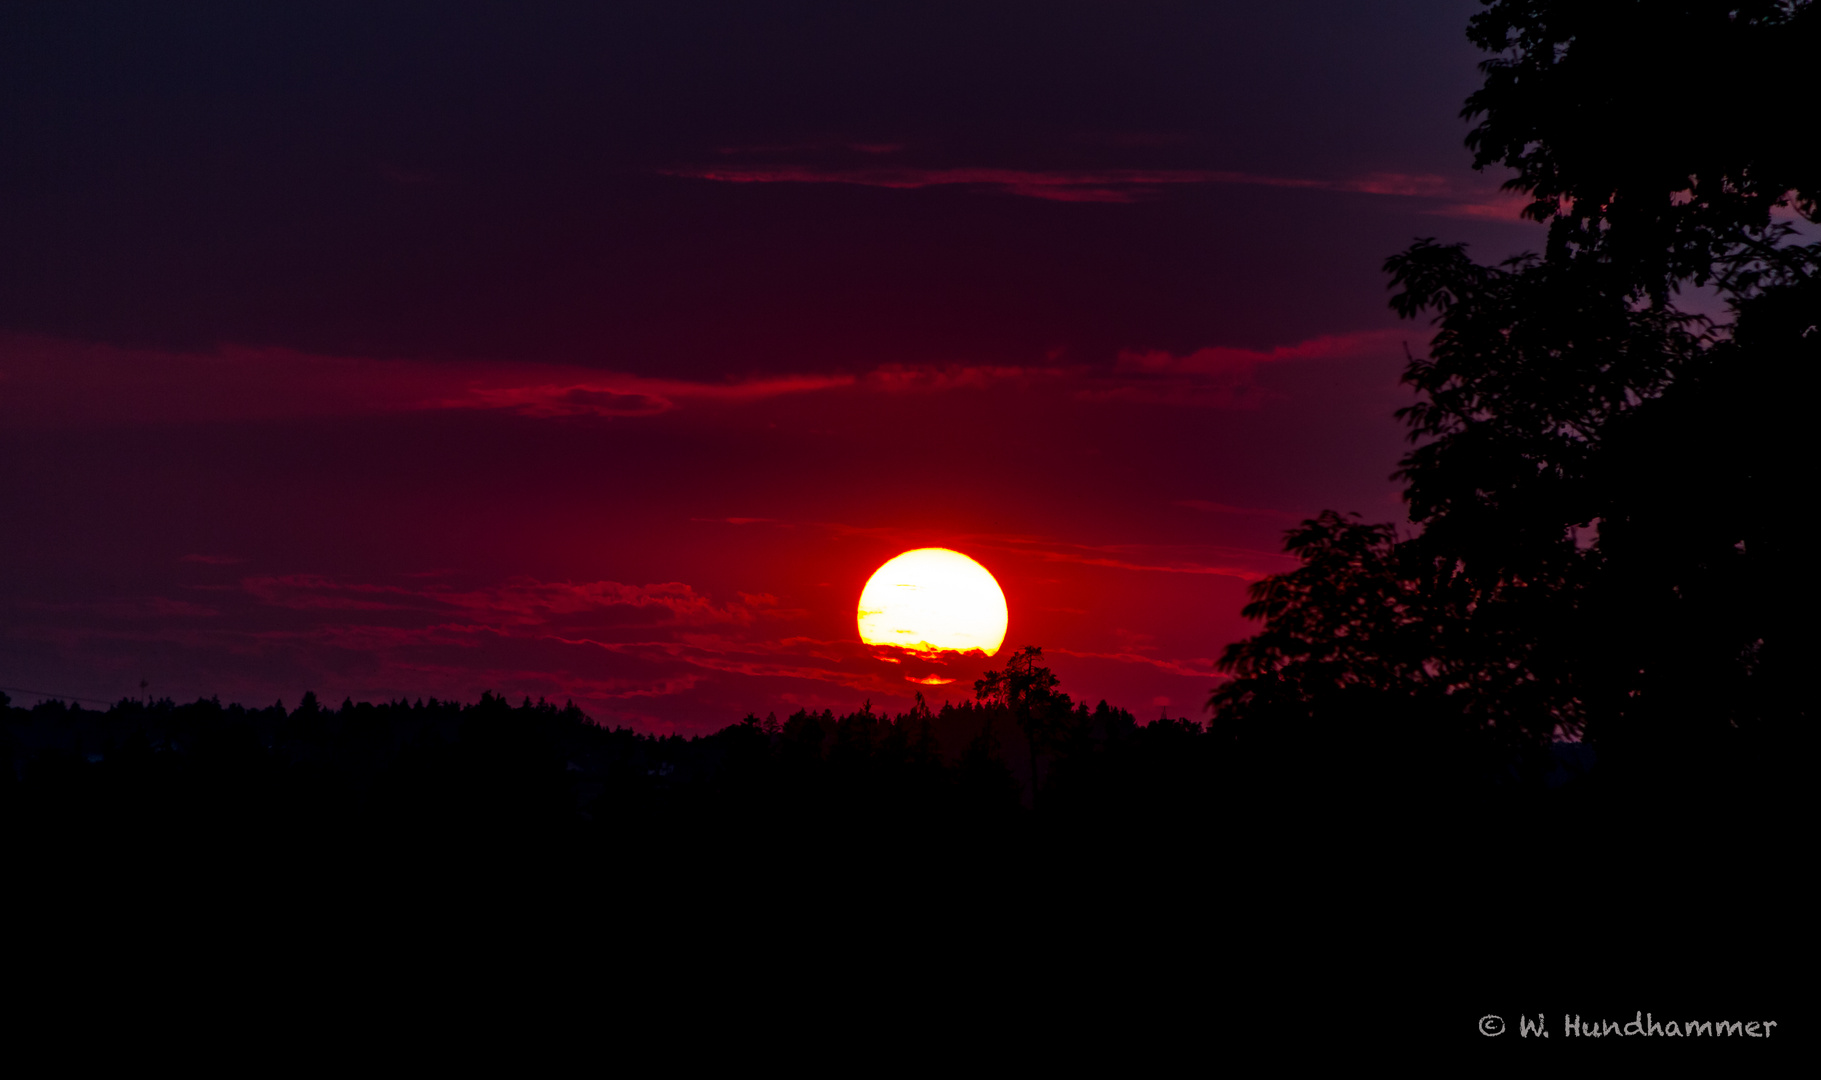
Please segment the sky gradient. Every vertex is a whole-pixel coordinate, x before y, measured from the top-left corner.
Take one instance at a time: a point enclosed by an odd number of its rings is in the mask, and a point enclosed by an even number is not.
[[[1388,311],[1381,261],[1419,235],[1469,241],[1481,259],[1540,245],[1496,177],[1471,171],[1459,111],[1481,59],[1462,36],[1472,0],[1424,3],[737,5],[8,5],[0,28],[0,684],[106,701],[132,694],[248,701],[509,694],[573,699],[601,722],[694,734],[755,714],[966,696],[985,661],[880,657],[858,642],[854,604],[873,569],[910,547],[955,547],[991,569],[1009,601],[1009,645],[1040,644],[1069,693],[1154,714],[1198,716],[1252,580],[1292,565],[1278,550],[1284,529],[1327,506],[1394,521],[1403,357],[1427,336]]]

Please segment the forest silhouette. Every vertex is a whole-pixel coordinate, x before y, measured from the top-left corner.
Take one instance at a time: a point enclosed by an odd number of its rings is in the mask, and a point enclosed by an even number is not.
[[[1468,33],[1492,58],[1465,110],[1476,167],[1505,167],[1548,234],[1544,250],[1488,266],[1459,245],[1423,238],[1385,262],[1398,315],[1433,323],[1434,341],[1407,363],[1409,452],[1400,464],[1407,523],[1325,510],[1287,535],[1299,568],[1254,583],[1246,613],[1259,632],[1226,648],[1206,719],[1139,720],[1122,708],[1073,702],[1033,646],[1011,653],[964,701],[903,712],[753,716],[693,739],[599,727],[572,704],[416,701],[268,707],[125,700],[102,712],[49,701],[25,710],[0,701],[3,803],[12,834],[49,861],[72,852],[226,851],[551,852],[604,874],[638,859],[863,857],[994,861],[1222,876],[1259,917],[1398,926],[1478,927],[1460,962],[1515,970],[1562,960],[1564,926],[1583,934],[1572,950],[1635,971],[1652,943],[1740,919],[1788,928],[1792,865],[1805,840],[1817,578],[1801,515],[1817,488],[1809,419],[1821,362],[1821,249],[1791,223],[1821,223],[1821,159],[1789,108],[1814,96],[1804,71],[1821,51],[1821,11],[1812,2],[1489,2]],[[1700,936],[1674,961],[1692,973],[1770,961],[1775,939],[1755,951]],[[1723,320],[1689,311],[1694,289],[1725,303]]]

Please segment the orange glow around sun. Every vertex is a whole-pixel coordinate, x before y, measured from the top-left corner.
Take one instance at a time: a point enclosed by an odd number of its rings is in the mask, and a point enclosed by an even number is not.
[[[881,566],[867,582],[861,594],[857,615],[860,638],[869,645],[891,646],[921,653],[979,650],[990,656],[999,650],[1007,633],[1008,611],[1003,592],[989,571],[968,556],[945,548],[923,548],[902,553]]]

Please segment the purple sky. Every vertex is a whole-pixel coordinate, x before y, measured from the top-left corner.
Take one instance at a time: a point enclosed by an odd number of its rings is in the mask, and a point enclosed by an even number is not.
[[[1039,644],[1074,696],[1197,716],[1251,580],[1291,565],[1278,552],[1283,529],[1325,507],[1401,519],[1394,484],[1402,359],[1426,334],[1387,311],[1381,261],[1419,235],[1469,241],[1484,259],[1540,244],[1498,182],[1469,168],[1459,107],[1478,79],[1464,24],[1475,3],[859,5],[427,5],[7,6],[0,25],[0,684],[106,700],[135,693],[248,701],[508,694],[573,698],[599,720],[656,730],[709,731],[750,712],[908,704],[911,675],[952,677],[959,697],[986,662],[890,663],[858,643],[853,607],[871,570],[911,546],[952,546],[988,566],[1008,594],[1011,645]]]

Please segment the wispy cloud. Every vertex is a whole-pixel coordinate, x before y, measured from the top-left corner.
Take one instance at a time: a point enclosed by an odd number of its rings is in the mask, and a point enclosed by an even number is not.
[[[1371,331],[1331,335],[1262,350],[1213,345],[1182,354],[1137,346],[1123,350],[1108,363],[891,363],[855,372],[783,373],[740,379],[694,381],[651,377],[570,365],[462,360],[395,360],[321,356],[284,349],[229,346],[206,354],[120,348],[56,339],[0,335],[0,422],[26,427],[120,423],[184,423],[372,415],[435,411],[470,411],[539,419],[585,418],[633,423],[685,408],[743,406],[787,396],[830,393],[933,394],[1004,387],[1060,387],[1085,400],[1121,400],[1221,408],[1249,408],[1270,399],[1253,377],[1264,364],[1342,359],[1400,348],[1406,332]],[[190,561],[224,558],[198,553]]]
[[[881,162],[875,159],[903,152],[903,143],[823,142],[784,145],[719,148],[715,164],[681,165],[659,170],[662,175],[733,184],[839,184],[901,190],[937,187],[963,187],[1049,201],[1083,203],[1130,203],[1152,197],[1167,189],[1190,186],[1234,185],[1373,195],[1418,200],[1424,214],[1525,225],[1520,212],[1531,201],[1525,196],[1491,187],[1479,177],[1467,180],[1420,172],[1378,171],[1343,177],[1292,177],[1233,170],[1101,168],[1026,169],[988,166],[925,166]],[[1155,147],[1184,141],[1178,133],[1095,138],[1096,144]],[[827,157],[831,152],[842,164],[779,161],[778,157]]]
[[[1528,202],[1522,197],[1428,173],[1374,172],[1341,178],[1289,177],[1229,170],[1108,168],[1039,170],[996,167],[926,167],[876,164],[830,165],[761,162],[684,165],[658,170],[667,176],[735,184],[839,184],[902,190],[936,187],[965,187],[1057,202],[1126,203],[1138,201],[1175,186],[1241,185],[1407,198],[1432,203],[1425,213],[1518,223],[1518,211]],[[889,144],[871,152],[888,153],[902,148]],[[768,154],[791,149],[787,147],[759,148]],[[742,150],[722,149],[722,156],[739,156]]]
[[[1012,541],[994,538],[975,540],[978,545],[1016,552],[1043,562],[1078,565],[1136,572],[1220,576],[1251,582],[1275,573],[1287,558],[1279,554],[1213,546],[1192,547],[1135,544],[1125,545],[1091,546],[1049,541]]]
[[[851,374],[796,374],[723,382],[691,382],[571,369],[569,374],[580,381],[490,386],[476,380],[445,397],[420,401],[420,408],[499,409],[530,417],[587,416],[646,416],[667,411],[682,401],[746,402],[854,386],[860,380]]]
[[[1268,349],[1251,349],[1222,346],[1205,347],[1179,356],[1160,350],[1125,349],[1118,356],[1117,367],[1127,372],[1222,375],[1252,372],[1258,365],[1291,361],[1351,358],[1398,348],[1410,335],[1405,329],[1326,335]]]
[[[1216,408],[1257,408],[1274,396],[1256,380],[1259,370],[1268,365],[1296,362],[1343,360],[1397,354],[1412,335],[1408,330],[1381,330],[1322,336],[1264,350],[1212,345],[1179,355],[1163,350],[1131,348],[1119,352],[1112,372],[1089,380],[1075,393],[1085,400],[1125,401]]]
[[[1524,224],[1529,222],[1522,215],[1522,211],[1533,203],[1533,198],[1516,192],[1494,191],[1462,192],[1424,211],[1431,215],[1471,220],[1490,221],[1511,224]]]
[[[136,422],[173,423],[363,415],[442,410],[491,411],[535,418],[583,417],[646,418],[690,403],[744,403],[855,386],[861,378],[847,373],[789,373],[746,379],[703,381],[653,378],[576,365],[505,361],[393,359],[324,356],[280,348],[233,346],[193,353],[127,348],[44,337],[0,335],[0,421],[25,425]],[[881,389],[905,379],[889,372],[876,381]]]
[[[866,389],[887,392],[931,392],[971,388],[975,389],[1005,384],[1029,385],[1041,381],[1053,381],[1081,376],[1087,369],[1079,367],[1070,368],[1055,366],[934,364],[918,366],[891,364],[881,366],[866,374],[857,384]]]
[[[1228,677],[1216,672],[1212,658],[1192,658],[1179,660],[1155,657],[1133,652],[1094,652],[1051,647],[1044,652],[1078,658],[1108,660],[1122,663],[1145,665],[1173,674],[1219,680]]]
[[[638,585],[610,581],[552,582],[521,578],[470,589],[365,582],[302,574],[244,578],[242,592],[269,609],[298,612],[326,620],[306,627],[265,630],[249,636],[266,646],[326,648],[366,654],[388,667],[408,666],[443,649],[522,648],[529,644],[564,646],[626,658],[642,676],[601,685],[601,697],[649,696],[692,689],[715,674],[812,681],[877,695],[902,694],[903,667],[883,667],[862,642],[825,640],[782,631],[808,614],[767,593],[737,592],[729,599],[714,598],[681,581]],[[580,682],[570,680],[564,693],[581,694]]]
[[[268,605],[296,610],[336,610],[354,612],[423,612],[445,617],[456,613],[482,626],[502,632],[515,628],[544,625],[581,616],[611,617],[610,624],[697,626],[723,624],[750,625],[764,612],[779,610],[778,599],[768,594],[739,593],[736,601],[717,603],[681,581],[636,586],[612,581],[549,582],[517,577],[495,586],[460,591],[443,587],[412,587],[343,581],[322,575],[249,576],[240,583],[246,592]]]
[[[1284,177],[1225,170],[1175,169],[1117,169],[1037,170],[993,167],[829,166],[755,163],[747,165],[681,166],[660,170],[664,175],[726,183],[801,183],[842,184],[894,189],[958,186],[977,187],[1025,197],[1064,202],[1131,202],[1168,187],[1217,184],[1259,186],[1427,198],[1446,198],[1454,191],[1449,179],[1432,174],[1372,173],[1354,177],[1328,179]]]
[[[671,400],[654,395],[578,385],[570,386],[543,385],[539,386],[472,389],[466,398],[447,402],[452,407],[466,407],[510,409],[526,416],[541,417],[589,415],[594,416],[646,416],[673,408]]]
[[[965,533],[944,538],[944,542],[975,551],[999,552],[1039,563],[1069,564],[1135,572],[1223,576],[1251,582],[1280,571],[1296,561],[1285,554],[1223,545],[1183,545],[1133,544],[1088,545],[1063,541],[1054,537],[985,533]],[[889,527],[867,527],[834,522],[816,522],[816,526],[844,536],[863,536],[911,546],[931,542],[929,537]]]
[[[694,636],[686,639],[619,641],[594,637],[556,637],[569,644],[586,646],[645,661],[681,663],[704,671],[752,677],[813,681],[874,694],[901,694],[900,677],[879,671],[871,662],[868,649],[859,642],[824,642],[819,650],[808,639],[740,640],[714,636]]]

